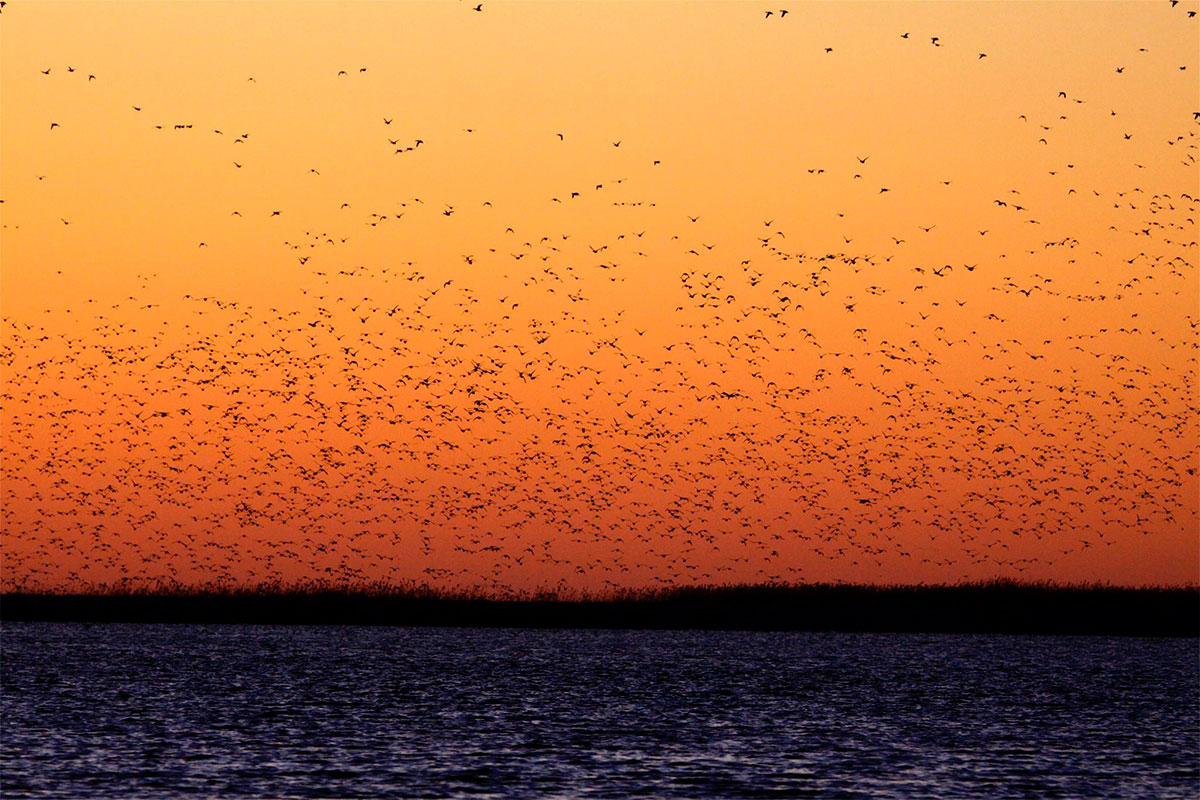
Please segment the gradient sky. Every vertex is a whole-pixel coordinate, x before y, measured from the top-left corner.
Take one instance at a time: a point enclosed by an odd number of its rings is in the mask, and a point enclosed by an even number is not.
[[[0,15],[0,192],[3,323],[3,587],[377,581],[503,589],[626,587],[754,581],[938,582],[997,577],[1138,584],[1198,580],[1197,263],[1200,3],[501,3],[258,3],[10,2]]]

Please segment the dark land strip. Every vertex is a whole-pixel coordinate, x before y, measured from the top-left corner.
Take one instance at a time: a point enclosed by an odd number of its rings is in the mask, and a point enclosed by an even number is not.
[[[12,592],[0,594],[1,621],[319,625],[360,625],[614,629],[642,629],[1047,634],[1200,637],[1200,587],[1123,588],[1100,585],[1065,585],[992,582],[935,586],[769,585],[688,588],[598,596],[554,596],[543,594],[499,598],[467,593],[440,593],[424,589],[307,586],[249,590],[155,591],[110,590],[75,594]]]

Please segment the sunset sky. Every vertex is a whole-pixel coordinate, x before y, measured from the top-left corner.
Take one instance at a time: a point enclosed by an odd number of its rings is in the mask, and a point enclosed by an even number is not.
[[[1200,2],[782,3],[476,2],[9,2],[0,14],[0,258],[2,262],[2,588],[381,582],[491,591],[644,587],[764,581],[945,582],[983,578],[1195,584],[1200,556],[1197,395]]]

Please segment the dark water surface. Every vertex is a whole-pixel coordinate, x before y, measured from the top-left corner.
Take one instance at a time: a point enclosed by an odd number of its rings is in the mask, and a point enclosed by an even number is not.
[[[1196,640],[917,635],[128,625],[5,624],[0,635],[0,793],[4,797],[626,797],[1039,797],[1163,798],[1200,796],[1200,665]]]

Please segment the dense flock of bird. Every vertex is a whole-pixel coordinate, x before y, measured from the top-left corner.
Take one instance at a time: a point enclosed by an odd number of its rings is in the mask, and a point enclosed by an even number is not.
[[[594,180],[544,199],[547,207],[580,203],[612,223],[608,234],[506,215],[500,203],[435,200],[401,192],[391,208],[363,208],[355,197],[327,196],[323,226],[290,223],[286,198],[224,210],[228,225],[271,224],[278,258],[295,266],[290,302],[268,305],[184,288],[166,301],[162,274],[144,269],[139,291],[116,303],[90,301],[63,312],[5,318],[3,342],[3,576],[6,587],[271,585],[301,581],[468,587],[496,592],[770,581],[1053,577],[1116,546],[1129,555],[1156,538],[1197,530],[1197,192],[1167,192],[1150,185],[1098,188],[1075,176],[1069,116],[1116,117],[1122,109],[1062,87],[1059,120],[1022,118],[1024,135],[1056,156],[1048,191],[1026,193],[1020,183],[981,206],[961,209],[979,246],[948,245],[937,258],[912,255],[914,245],[937,238],[944,220],[889,232],[886,246],[863,245],[849,225],[835,247],[814,247],[784,214],[762,219],[758,233],[738,241],[716,234],[704,207],[666,205],[632,178],[597,169]],[[1170,119],[1171,137],[1132,143],[1129,160],[1161,163],[1195,183],[1200,118]],[[232,170],[250,167],[253,132],[162,119],[130,97],[127,124],[174,134],[197,127],[228,140]],[[466,215],[487,241],[446,263],[423,263],[404,243],[442,236],[440,222]],[[842,161],[815,165],[797,180],[829,173],[903,200],[905,184],[875,185],[872,153],[850,151]],[[378,118],[379,158],[422,158],[430,145],[393,116]],[[583,145],[655,170],[663,159],[626,136]],[[398,236],[390,259],[361,260],[346,254],[357,237]],[[53,237],[76,222],[58,214],[3,234]],[[52,64],[39,79],[103,82],[87,65]],[[367,66],[330,64],[336,81],[379,80]],[[1167,0],[1153,8],[1194,26],[1194,12]],[[216,234],[188,245],[228,259]],[[545,148],[563,147],[577,134],[546,129]],[[799,14],[771,8],[762,24],[794,23]],[[1088,228],[1056,211],[1068,205],[1094,221]],[[958,68],[969,69],[989,54],[971,51]],[[473,147],[469,121],[453,147]],[[12,215],[23,199],[9,194],[0,208]],[[45,136],[62,135],[59,119],[46,119]],[[924,35],[921,46],[944,47],[943,38]]]

